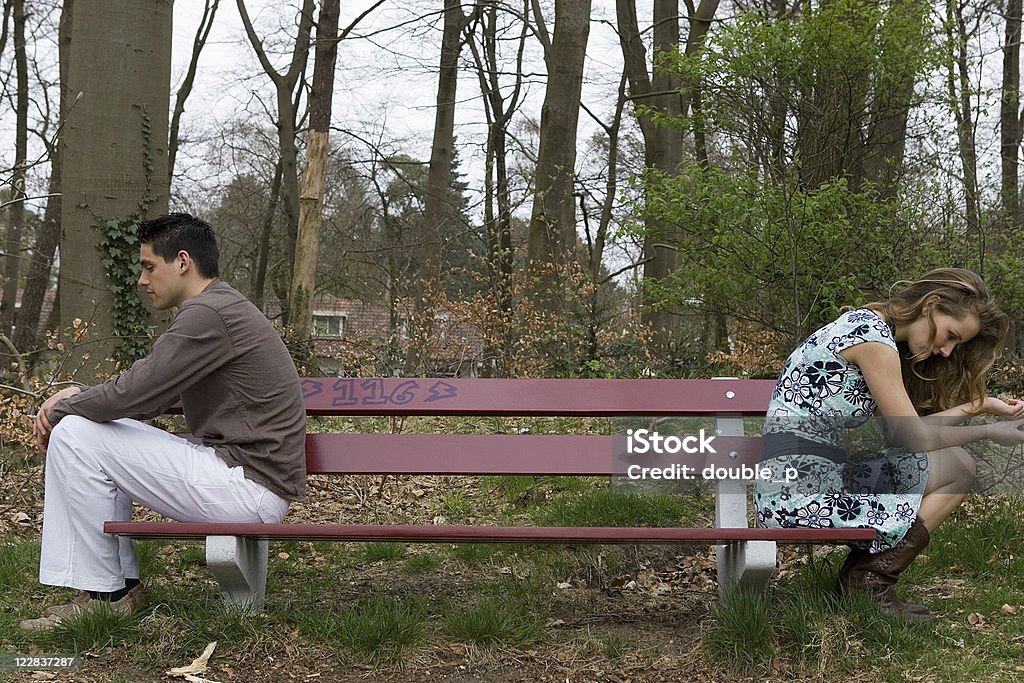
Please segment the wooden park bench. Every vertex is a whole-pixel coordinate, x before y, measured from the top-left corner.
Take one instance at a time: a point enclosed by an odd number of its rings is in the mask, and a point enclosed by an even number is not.
[[[750,526],[747,481],[733,477],[715,480],[715,526],[694,528],[530,527],[472,525],[257,524],[106,521],[105,532],[147,538],[206,538],[206,560],[229,601],[253,609],[260,609],[264,601],[269,539],[466,543],[470,542],[588,544],[694,543],[717,544],[718,585],[723,596],[737,587],[763,588],[776,568],[776,543],[836,543],[874,539],[873,529],[764,529]],[[698,455],[699,462],[716,467],[753,467],[758,463],[760,436],[743,436],[745,416],[764,416],[774,383],[766,380],[430,379],[303,378],[302,384],[307,414],[321,416],[498,416],[649,417],[693,416],[714,419],[714,454]],[[626,435],[442,434],[320,433],[306,436],[307,470],[314,475],[448,475],[619,476],[642,461],[626,453]]]

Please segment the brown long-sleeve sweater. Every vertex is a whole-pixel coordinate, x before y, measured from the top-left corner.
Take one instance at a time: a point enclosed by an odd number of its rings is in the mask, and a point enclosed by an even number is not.
[[[148,419],[160,414],[180,399],[189,430],[230,466],[240,465],[247,477],[290,501],[304,498],[306,479],[304,447],[305,415],[298,374],[285,346],[265,316],[241,294],[220,280],[214,280],[199,294],[183,303],[170,326],[154,343],[150,354],[113,378],[57,403],[50,414],[52,424],[71,414],[100,422],[123,418]]]

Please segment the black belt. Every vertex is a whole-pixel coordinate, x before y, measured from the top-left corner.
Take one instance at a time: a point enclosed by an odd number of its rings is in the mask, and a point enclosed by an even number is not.
[[[849,459],[844,449],[839,447],[815,441],[787,432],[778,432],[764,435],[762,443],[761,462],[778,457],[800,454],[812,455],[824,458],[841,465],[846,463]]]

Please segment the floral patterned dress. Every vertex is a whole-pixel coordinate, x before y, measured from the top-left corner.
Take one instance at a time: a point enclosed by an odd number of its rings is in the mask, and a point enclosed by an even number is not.
[[[778,473],[771,481],[755,480],[755,503],[759,525],[769,527],[806,527],[875,528],[879,535],[868,549],[872,552],[884,551],[900,541],[916,518],[927,481],[928,454],[892,447],[848,458],[844,444],[844,431],[861,426],[873,416],[877,405],[859,368],[844,359],[839,352],[865,342],[878,342],[897,348],[893,330],[880,315],[867,308],[847,312],[811,335],[788,359],[774,391],[767,413],[761,462],[774,473],[795,472],[788,482]]]

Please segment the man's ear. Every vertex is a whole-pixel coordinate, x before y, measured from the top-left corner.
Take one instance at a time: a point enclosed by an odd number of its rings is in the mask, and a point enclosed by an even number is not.
[[[176,263],[179,274],[183,275],[191,269],[193,265],[190,254],[184,250],[180,250],[176,256]]]

